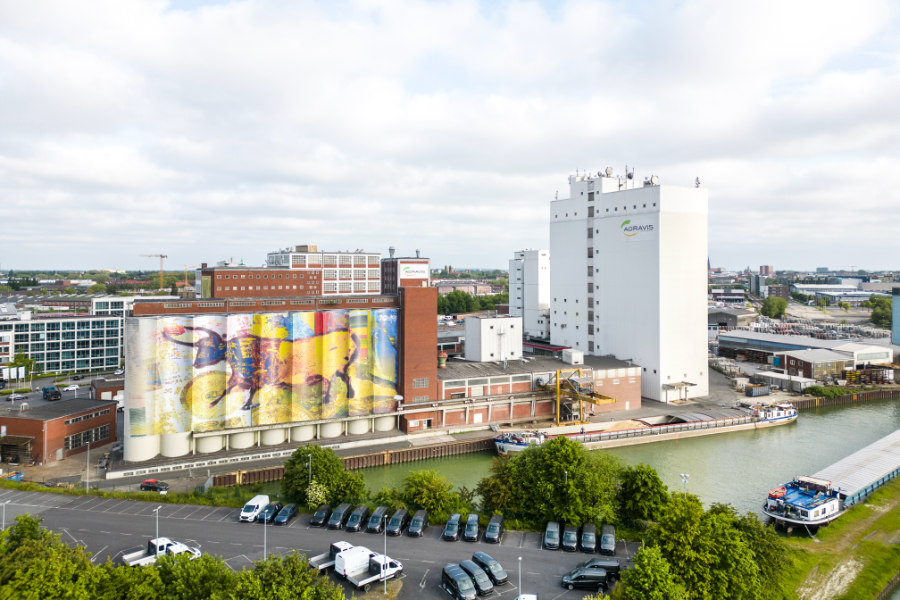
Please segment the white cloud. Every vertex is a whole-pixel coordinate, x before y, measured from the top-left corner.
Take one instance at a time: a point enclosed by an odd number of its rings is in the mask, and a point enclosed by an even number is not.
[[[900,246],[895,230],[900,183],[897,15],[888,1],[832,2],[659,2],[636,5],[573,1],[548,8],[536,2],[493,3],[362,0],[340,3],[254,1],[213,4],[182,10],[178,2],[147,1],[0,5],[0,262],[5,267],[153,267],[138,254],[164,251],[176,267],[233,256],[260,263],[266,251],[292,243],[316,243],[325,248],[421,250],[438,265],[503,266],[514,249],[548,246],[547,205],[572,170],[638,165],[638,176],[655,173],[666,183],[689,185],[697,175],[711,191],[710,252],[714,265],[763,264],[799,268],[848,263],[888,269]]]

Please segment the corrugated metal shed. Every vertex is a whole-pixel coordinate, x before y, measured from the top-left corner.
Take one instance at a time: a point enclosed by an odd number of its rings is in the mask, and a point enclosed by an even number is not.
[[[900,429],[813,475],[816,478],[831,481],[833,488],[847,495],[846,505],[853,504],[888,480],[900,474]]]

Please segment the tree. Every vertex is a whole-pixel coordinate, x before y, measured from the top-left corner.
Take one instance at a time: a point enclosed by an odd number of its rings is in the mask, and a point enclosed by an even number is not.
[[[205,600],[225,593],[234,588],[238,576],[218,557],[208,554],[204,554],[192,560],[186,552],[175,556],[168,555],[160,558],[155,563],[165,590],[166,600]]]
[[[872,309],[870,319],[872,323],[878,326],[888,328],[892,328],[892,298],[872,295],[869,300]]]
[[[98,283],[91,286],[90,291],[92,293],[105,293],[107,292],[107,288],[106,284]]]
[[[741,532],[745,542],[754,556],[754,561],[758,569],[759,582],[762,589],[775,590],[780,590],[784,588],[788,572],[785,568],[790,556],[790,549],[784,539],[776,533],[773,525],[766,525],[753,513],[749,512],[742,516],[737,516],[734,520],[734,526]]]
[[[70,294],[74,293],[74,288],[70,287],[66,287],[64,290],[65,293]]]
[[[170,295],[174,296],[178,296],[178,292],[177,287],[175,283],[172,283],[170,291]]]
[[[682,600],[687,598],[684,588],[676,581],[669,564],[663,556],[659,548],[651,546],[643,546],[634,557],[634,568],[625,570],[622,574],[622,586],[621,599],[626,600]]]
[[[26,376],[32,372],[34,368],[35,360],[30,358],[24,354],[16,354],[12,360],[6,366],[11,368],[16,367],[16,368],[24,366],[25,370]]]
[[[648,465],[642,463],[632,467],[626,467],[621,473],[621,486],[619,492],[622,517],[635,520],[656,520],[661,509],[668,499],[669,494],[668,490],[654,469]]]
[[[782,298],[774,296],[769,296],[764,301],[761,309],[760,310],[760,314],[772,318],[783,318],[787,308],[787,301]]]
[[[439,476],[435,470],[411,471],[403,482],[402,500],[410,507],[424,509],[436,515],[446,514],[454,503],[454,498],[452,492],[452,483],[448,482],[445,477]]]
[[[104,572],[96,591],[95,598],[99,600],[142,600],[148,598],[165,598],[164,586],[158,570],[154,568],[134,568],[119,566],[108,560],[100,567]]]
[[[851,305],[847,302],[843,301],[839,301],[837,304],[838,307],[846,312],[850,309]]]
[[[406,507],[402,497],[402,493],[395,486],[384,486],[378,493],[373,500],[378,506],[383,506],[387,507],[393,511]]]
[[[511,478],[514,484],[513,509],[526,513],[539,522],[554,520],[577,526],[587,522],[615,522],[617,518],[617,500],[616,487],[622,467],[618,458],[613,454],[603,451],[588,451],[579,443],[561,435],[540,445],[531,446],[510,459]]]
[[[259,561],[255,562],[252,569],[243,571],[238,574],[233,588],[220,594],[217,598],[233,600],[294,600],[299,598],[311,600],[344,600],[345,596],[341,587],[329,581],[327,575],[322,576],[316,571],[310,568],[306,558],[293,550],[284,558],[271,556]]]
[[[361,474],[348,472],[343,465],[343,460],[335,454],[333,450],[315,445],[310,445],[296,449],[292,455],[285,463],[285,470],[282,482],[282,491],[286,497],[304,506],[310,506],[308,456],[312,457],[311,463],[312,479],[327,491],[327,498],[332,501],[338,501],[346,499],[359,499],[365,495],[365,486]]]
[[[482,507],[487,511],[503,512],[511,507],[514,494],[514,485],[510,459],[498,456],[493,458],[492,464],[489,469],[490,475],[480,480],[476,488],[476,493],[482,500]]]

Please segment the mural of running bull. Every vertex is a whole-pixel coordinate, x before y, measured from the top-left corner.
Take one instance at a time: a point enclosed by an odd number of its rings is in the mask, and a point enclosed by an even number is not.
[[[253,425],[283,423],[391,412],[397,390],[396,309],[364,310],[159,318],[152,349],[141,368],[155,369],[156,377],[146,377],[147,399],[156,412],[142,423],[146,433],[214,430]]]

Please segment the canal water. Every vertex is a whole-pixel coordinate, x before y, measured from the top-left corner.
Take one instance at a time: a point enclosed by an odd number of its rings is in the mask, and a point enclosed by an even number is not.
[[[683,490],[680,473],[689,474],[688,491],[699,496],[704,504],[729,503],[742,512],[753,511],[760,515],[763,501],[769,490],[799,475],[810,475],[824,468],[900,428],[900,400],[885,400],[865,403],[800,411],[800,418],[792,424],[758,430],[728,433],[627,447],[609,450],[628,464],[646,463],[655,468],[666,485],[673,490]],[[412,470],[435,469],[457,487],[465,486],[472,490],[481,478],[486,477],[495,452],[482,452],[470,454],[362,469],[368,487],[374,494],[385,485],[402,486],[403,479]]]

